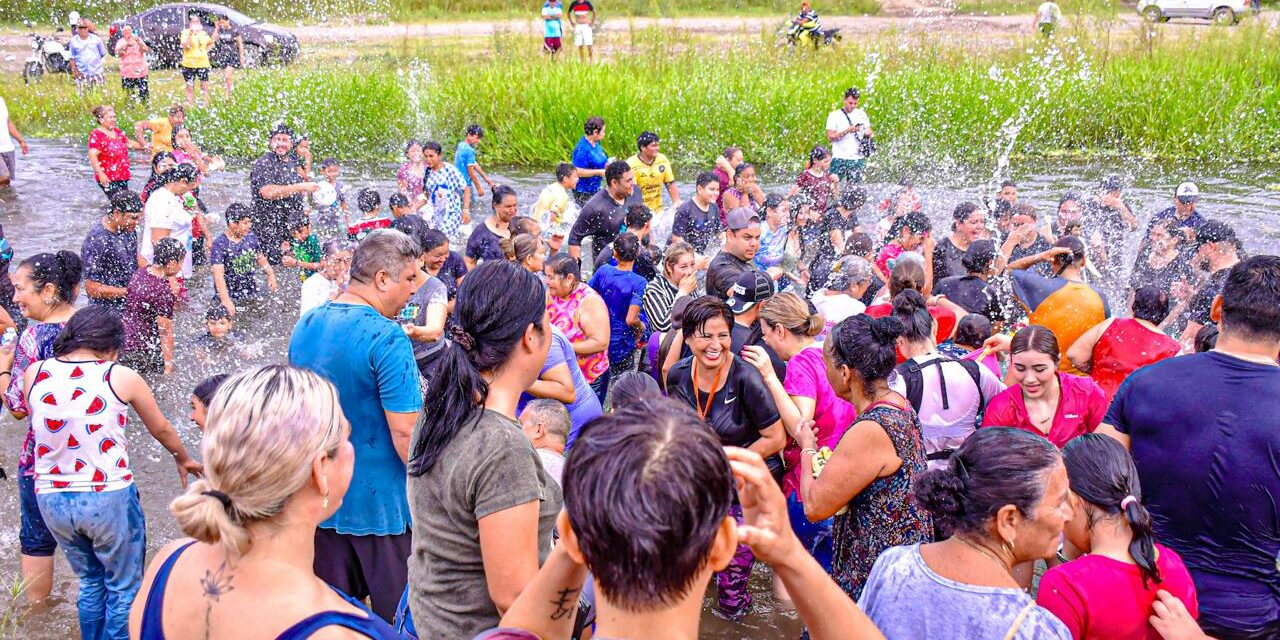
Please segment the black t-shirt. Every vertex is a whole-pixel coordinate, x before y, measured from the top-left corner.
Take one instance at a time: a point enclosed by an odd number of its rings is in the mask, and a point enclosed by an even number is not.
[[[723,446],[748,447],[760,438],[760,432],[780,420],[780,415],[774,401],[759,372],[749,364],[733,357],[728,366],[727,379],[722,388],[714,394],[706,419],[707,424],[719,435]],[[699,400],[705,408],[708,394],[694,390],[692,379],[693,356],[678,361],[668,373],[667,386],[669,397],[697,409]]]
[[[1184,314],[1185,321],[1195,322],[1203,326],[1213,324],[1211,317],[1211,310],[1214,299],[1222,293],[1228,273],[1230,269],[1222,269],[1211,274],[1208,281],[1193,295]]]
[[[391,227],[404,233],[417,242],[421,243],[424,235],[429,227],[423,218],[418,214],[411,213],[392,220]]]
[[[732,339],[731,346],[731,352],[739,355],[745,346],[758,346],[763,348],[769,357],[776,376],[781,380],[785,380],[786,364],[771,347],[765,343],[758,319],[753,325],[749,326],[740,324],[736,322],[732,325],[731,332]]]
[[[1090,252],[1096,266],[1103,273],[1112,274],[1117,273],[1121,266],[1119,262],[1125,243],[1125,237],[1129,230],[1128,226],[1119,210],[1101,204],[1098,200],[1091,199],[1084,204],[1083,211],[1082,231],[1085,237],[1081,238],[1086,247],[1090,246],[1095,235],[1101,240],[1106,256],[1095,256]]]
[[[499,243],[503,238],[492,231],[487,224],[482,222],[473,229],[465,250],[465,256],[478,262],[488,260],[502,260],[504,256]]]
[[[1195,254],[1189,252],[1182,252],[1168,264],[1161,268],[1157,268],[1149,264],[1149,255],[1139,257],[1135,264],[1130,277],[1130,288],[1135,289],[1148,286],[1156,288],[1167,293],[1172,293],[1173,283],[1181,279],[1190,278],[1190,266]]]
[[[459,287],[459,280],[469,272],[462,257],[456,252],[450,251],[440,271],[436,276],[445,284],[448,294],[448,298],[451,300],[455,298]]]
[[[642,244],[640,253],[633,266],[633,272],[642,277],[647,281],[653,280],[658,274],[656,265],[661,259],[656,255],[656,250],[647,244],[647,240]],[[612,264],[616,266],[612,241],[598,253],[593,264],[596,268],[604,264]]]
[[[967,275],[944,278],[934,286],[933,294],[943,295],[969,313],[980,314],[993,321],[1003,319],[995,287],[975,276]]]
[[[955,245],[949,236],[936,243],[933,259],[934,282],[939,282],[948,277],[966,275],[967,271],[963,264],[963,258],[966,252]]]
[[[1011,263],[1020,259],[1038,254],[1054,247],[1041,235],[1037,234],[1035,241],[1029,246],[1025,247],[1018,245],[1013,248],[1009,261]],[[1028,269],[1046,278],[1052,277],[1052,267],[1050,263],[1041,261]]]
[[[833,259],[837,257],[837,251],[831,240],[831,231],[840,230],[847,243],[849,235],[855,232],[860,223],[856,214],[852,213],[847,217],[840,214],[838,210],[834,209],[825,215],[821,224],[822,233],[819,239],[820,245],[819,254]]]
[[[297,194],[275,200],[264,199],[261,195],[261,188],[271,185],[291,185],[303,182],[302,177],[298,174],[296,161],[290,156],[280,157],[271,151],[261,156],[254,164],[250,174],[255,233],[260,231],[259,226],[262,222],[275,221],[282,224],[295,214],[301,215],[304,208],[304,194]]]
[[[639,189],[634,190],[632,196],[627,198],[622,204],[617,203],[610,195],[607,189],[601,189],[584,204],[570,232],[568,239],[569,246],[580,246],[584,238],[591,237],[593,241],[593,248],[602,247],[615,239],[624,223],[628,206],[641,202]]]
[[[674,216],[672,230],[672,236],[678,236],[693,246],[697,253],[704,254],[711,240],[725,229],[721,221],[719,207],[713,202],[705,213],[695,202],[692,198],[681,204],[677,209]]]
[[[754,262],[743,261],[736,256],[726,251],[720,251],[710,263],[706,275],[706,289],[708,294],[727,300],[729,293],[739,275],[747,271],[755,271],[760,269]]]

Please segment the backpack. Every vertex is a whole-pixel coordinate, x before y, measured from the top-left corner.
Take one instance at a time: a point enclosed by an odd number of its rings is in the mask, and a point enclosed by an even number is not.
[[[923,364],[910,360],[899,365],[894,369],[903,380],[906,390],[906,398],[916,412],[920,411],[923,395],[923,369],[927,367],[939,367],[939,381],[943,409],[949,409],[949,401],[946,388],[945,375],[942,374],[941,367],[943,363],[956,362],[964,368],[973,381],[977,389],[980,401],[975,421],[980,425],[987,400],[981,385],[981,378],[980,363],[970,360],[957,360],[942,356]]]

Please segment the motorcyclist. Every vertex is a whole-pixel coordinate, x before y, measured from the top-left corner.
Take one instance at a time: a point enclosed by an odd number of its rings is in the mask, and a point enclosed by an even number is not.
[[[800,13],[792,21],[792,35],[801,38],[816,36],[821,29],[821,24],[819,16],[808,0],[801,1]]]

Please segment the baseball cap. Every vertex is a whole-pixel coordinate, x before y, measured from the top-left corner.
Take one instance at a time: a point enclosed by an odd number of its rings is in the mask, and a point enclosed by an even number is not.
[[[1196,184],[1188,181],[1180,184],[1176,189],[1175,194],[1179,201],[1186,203],[1197,201],[1200,192]]]
[[[730,295],[727,301],[729,307],[735,315],[747,312],[757,303],[773,295],[772,281],[766,273],[759,271],[748,271],[740,274],[729,291]]]
[[[739,207],[730,211],[726,216],[727,228],[733,231],[744,229],[751,225],[760,223],[760,217],[753,209],[746,207]]]
[[[1233,228],[1227,223],[1217,220],[1210,220],[1201,225],[1196,231],[1196,244],[1199,246],[1208,243],[1212,243],[1229,241],[1239,247],[1239,242]]]

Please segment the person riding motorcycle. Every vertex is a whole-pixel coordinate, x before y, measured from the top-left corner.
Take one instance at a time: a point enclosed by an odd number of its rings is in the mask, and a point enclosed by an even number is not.
[[[790,29],[788,35],[793,38],[798,39],[816,39],[822,28],[819,16],[813,9],[811,3],[806,0],[801,3],[801,10],[797,17],[792,20]]]

